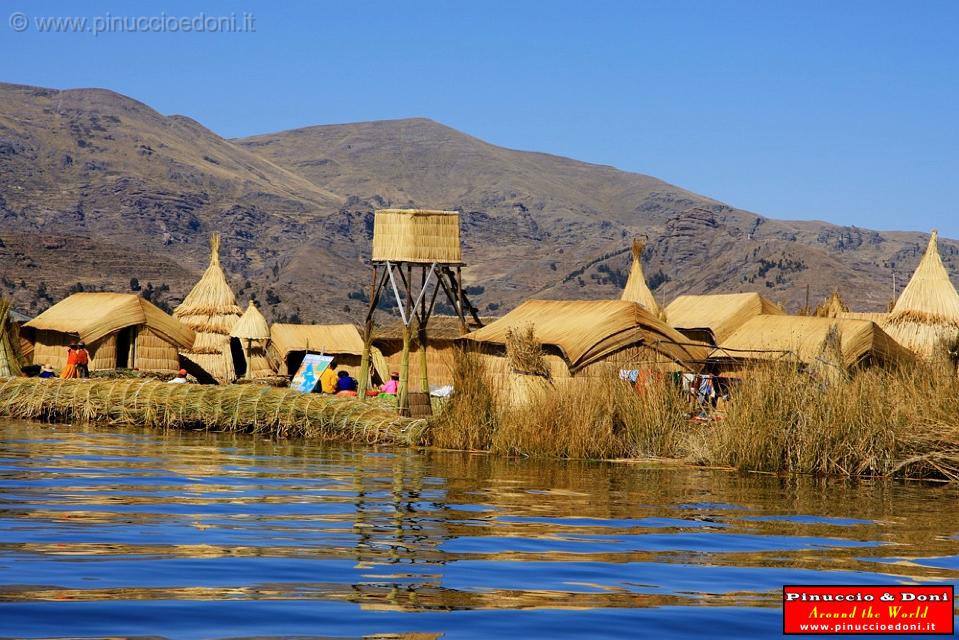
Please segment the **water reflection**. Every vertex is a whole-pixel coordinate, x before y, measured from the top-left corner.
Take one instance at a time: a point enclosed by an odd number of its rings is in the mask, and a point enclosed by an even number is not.
[[[283,605],[287,617],[269,627],[269,617],[248,622],[254,628],[302,633],[315,628],[319,609],[290,614],[289,603],[317,603],[351,617],[350,635],[382,630],[382,612],[416,612],[420,617],[388,618],[389,631],[403,632],[409,625],[448,637],[483,635],[508,618],[431,618],[430,612],[506,611],[520,632],[536,610],[571,619],[554,632],[582,633],[582,612],[600,613],[609,624],[634,624],[642,609],[657,609],[659,628],[681,634],[691,612],[760,611],[778,608],[783,583],[955,582],[959,572],[959,522],[956,487],[934,484],[777,477],[658,464],[531,461],[464,453],[371,450],[271,441],[235,434],[123,432],[10,422],[0,426],[0,635],[59,635],[58,630],[36,625],[41,615],[66,616],[89,633],[124,632],[121,622],[132,603],[196,603],[181,612],[179,637],[205,637],[225,624],[216,613],[233,601],[248,602],[266,612]],[[780,619],[772,612],[755,617],[761,629],[776,629]],[[96,623],[82,621],[83,606],[101,614]],[[173,622],[156,612],[152,620],[163,627]]]

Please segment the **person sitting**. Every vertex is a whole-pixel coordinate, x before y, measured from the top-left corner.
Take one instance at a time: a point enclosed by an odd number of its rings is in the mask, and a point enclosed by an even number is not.
[[[337,366],[336,362],[331,362],[328,367],[320,374],[319,385],[321,393],[335,394],[338,391],[336,387],[338,378],[335,372]]]
[[[358,383],[356,379],[351,376],[347,371],[341,370],[337,373],[336,390],[337,394],[344,392],[356,392],[358,388]]]
[[[44,364],[41,368],[38,378],[48,379],[56,377],[56,373],[53,367],[48,364]]]
[[[381,394],[397,396],[398,395],[399,385],[399,373],[394,371],[390,375],[390,379],[382,385],[381,384],[380,391]]]
[[[180,369],[177,374],[177,376],[172,379],[168,381],[168,384],[185,384],[188,382],[186,377],[188,372],[184,369]]]

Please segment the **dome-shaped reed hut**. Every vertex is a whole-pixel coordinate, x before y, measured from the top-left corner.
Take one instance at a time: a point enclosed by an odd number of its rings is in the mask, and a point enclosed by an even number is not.
[[[174,316],[196,333],[196,339],[191,349],[181,352],[182,356],[201,369],[213,379],[221,383],[232,382],[236,377],[229,334],[242,314],[236,303],[235,297],[227,281],[219,260],[220,236],[216,232],[210,236],[211,252],[210,264],[199,281],[174,312]]]
[[[234,360],[234,365],[237,370],[237,374],[249,379],[266,378],[274,375],[274,371],[269,362],[267,355],[267,347],[271,336],[269,326],[266,319],[250,299],[247,309],[233,327],[230,333],[231,337],[239,342],[238,346],[244,357],[241,372],[239,363]]]
[[[624,369],[699,370],[707,357],[708,347],[692,341],[668,326],[636,302],[609,300],[581,301],[530,300],[524,303],[500,319],[463,337],[461,341],[465,346],[488,356],[487,361],[494,372],[505,373],[511,369],[506,357],[506,348],[514,334],[531,329],[537,341],[542,345],[546,365],[552,378],[568,378],[576,376],[606,376]]]
[[[632,262],[630,272],[620,300],[638,303],[653,315],[662,320],[665,316],[647,284],[642,266],[641,256],[645,246],[645,242],[635,238],[632,245]]]
[[[145,371],[174,372],[180,368],[178,351],[190,349],[194,341],[194,332],[183,324],[143,298],[134,294],[99,292],[84,292],[71,295],[23,325],[21,332],[33,345],[32,359],[34,364],[47,364],[58,370],[65,366],[68,346],[79,341],[84,341],[91,356],[90,367],[91,371],[121,368],[132,368]]]
[[[885,330],[902,345],[925,358],[936,354],[943,342],[955,339],[959,331],[959,296],[942,262],[938,248],[938,233],[933,229],[924,255],[908,284],[900,295],[884,326]]]

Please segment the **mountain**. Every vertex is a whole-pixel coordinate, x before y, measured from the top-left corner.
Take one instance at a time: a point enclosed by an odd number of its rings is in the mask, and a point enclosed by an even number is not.
[[[646,272],[655,295],[668,300],[682,293],[757,290],[794,308],[804,301],[808,287],[813,304],[837,286],[854,309],[881,309],[891,300],[893,272],[904,284],[925,248],[924,233],[880,232],[819,222],[788,222],[766,218],[682,189],[652,177],[555,156],[500,148],[426,119],[318,126],[228,141],[184,116],[165,116],[130,98],[106,90],[55,90],[0,83],[0,294],[13,294],[18,308],[35,313],[72,290],[139,288],[163,306],[174,306],[189,290],[207,263],[209,231],[223,233],[223,263],[239,298],[254,297],[270,318],[297,321],[360,320],[365,303],[373,209],[389,206],[461,210],[467,285],[483,313],[502,312],[528,297],[615,297],[628,274],[630,237],[647,235]],[[940,243],[946,267],[956,274],[959,245],[947,240]]]

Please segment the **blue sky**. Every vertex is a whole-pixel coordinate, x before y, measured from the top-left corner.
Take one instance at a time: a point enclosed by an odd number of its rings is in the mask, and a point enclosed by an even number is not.
[[[148,3],[0,1],[0,80],[59,88],[101,86],[137,98],[164,113],[189,115],[222,135],[232,137],[326,123],[425,116],[502,146],[549,152],[644,173],[772,218],[816,219],[875,228],[926,231],[935,226],[947,236],[959,238],[959,125],[959,56],[954,45],[959,26],[959,2],[818,1],[814,0],[611,2],[361,2],[165,2]],[[252,13],[255,31],[246,33],[38,33],[35,20],[45,16],[192,17]],[[28,17],[27,30],[16,33],[11,26],[15,11]]]

